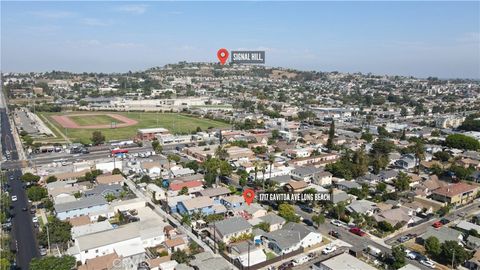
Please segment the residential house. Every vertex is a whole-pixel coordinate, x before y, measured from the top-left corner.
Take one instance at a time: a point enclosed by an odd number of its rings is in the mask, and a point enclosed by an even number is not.
[[[308,184],[304,181],[289,181],[288,183],[284,185],[284,188],[286,192],[295,192],[299,193],[303,191],[308,188]]]
[[[345,191],[347,191],[351,189],[361,189],[361,185],[357,183],[354,181],[339,181],[334,185],[339,189]]]
[[[424,234],[417,238],[419,242],[423,244],[425,240],[432,236],[436,237],[439,241],[440,243],[444,243],[446,241],[455,241],[459,243],[463,242],[463,235],[460,231],[449,228],[449,227],[444,226],[437,229],[432,227],[428,227],[426,232]]]
[[[245,200],[242,196],[236,195],[232,195],[230,196],[221,198],[220,201],[220,203],[229,209],[234,209],[240,207],[245,204]]]
[[[244,234],[248,234],[252,233],[252,226],[246,220],[241,217],[233,217],[217,222],[215,222],[213,227],[214,229],[213,235],[215,239],[220,240],[228,244],[234,237],[238,237]]]
[[[75,201],[66,203],[59,204],[55,204],[54,208],[57,217],[61,220],[65,220],[71,218],[87,215],[94,212],[100,211],[104,211],[108,209],[108,204],[104,197],[96,195],[98,196],[92,196],[87,198],[85,197]]]
[[[280,229],[269,233],[265,233],[261,236],[262,242],[268,246],[274,252],[279,255],[285,254],[299,249],[300,248],[306,248],[318,245],[322,242],[322,235],[313,229],[302,224],[296,223],[287,223]]]
[[[314,167],[305,167],[301,166],[303,167],[298,167],[295,169],[291,171],[291,175],[294,180],[300,181],[304,181],[308,183],[312,182],[314,178],[314,175],[323,171],[322,169]]]
[[[412,169],[417,165],[417,161],[414,155],[410,154],[405,154],[407,155],[404,155],[394,163],[396,167],[406,170],[408,170]]]
[[[374,219],[378,222],[382,221],[386,221],[394,227],[407,225],[412,223],[415,221],[415,217],[413,211],[405,207],[400,207],[396,208],[393,208],[388,210],[382,211],[374,215]]]
[[[201,196],[203,197],[198,197],[179,202],[177,206],[178,212],[181,214],[187,214],[191,215],[195,212],[200,212],[206,215],[212,214],[225,213],[226,211],[225,207],[220,204],[215,204],[213,199],[207,197]]]
[[[366,214],[370,216],[378,212],[378,208],[376,204],[376,203],[366,200],[356,200],[346,207],[346,210],[351,213],[353,213]]]
[[[447,203],[455,205],[463,205],[469,203],[473,201],[479,189],[477,186],[472,185],[461,182],[445,186],[432,191],[431,198],[438,201]]]
[[[269,231],[271,232],[276,230],[281,229],[286,222],[287,221],[283,218],[274,213],[269,213],[264,216],[263,216],[258,219],[262,221],[260,222],[264,222],[268,224],[269,224]]]

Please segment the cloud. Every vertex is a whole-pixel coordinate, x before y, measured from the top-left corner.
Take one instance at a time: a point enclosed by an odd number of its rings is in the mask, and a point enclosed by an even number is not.
[[[46,11],[38,11],[30,12],[31,15],[41,18],[50,19],[57,19],[70,18],[74,16],[75,16],[75,14],[71,12],[67,11],[48,11],[44,10]]]
[[[108,26],[113,24],[114,23],[110,20],[106,21],[94,18],[83,18],[82,20],[81,18],[81,23],[88,26]]]
[[[138,15],[142,14],[146,12],[148,6],[143,4],[134,4],[130,5],[125,5],[117,7],[116,10],[122,12]]]

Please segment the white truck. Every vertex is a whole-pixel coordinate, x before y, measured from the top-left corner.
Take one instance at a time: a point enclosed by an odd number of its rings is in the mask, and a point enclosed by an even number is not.
[[[371,245],[368,245],[366,249],[364,250],[369,254],[375,257],[379,257],[381,255],[382,251],[378,248],[375,247]]]

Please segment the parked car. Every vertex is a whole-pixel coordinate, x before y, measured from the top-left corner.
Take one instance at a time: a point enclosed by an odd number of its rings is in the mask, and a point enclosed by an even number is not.
[[[298,257],[297,257],[292,260],[293,266],[296,266],[304,264],[305,262],[309,261],[310,258],[306,255]]]
[[[336,231],[330,231],[329,234],[330,235],[337,238],[340,238],[340,234]]]
[[[41,256],[46,256],[47,254],[47,249],[43,247],[40,247],[39,251]]]
[[[345,226],[346,224],[338,220],[334,219],[332,219],[330,223],[336,226]]]
[[[396,240],[400,243],[403,243],[411,239],[407,236],[402,236],[400,237]]]
[[[425,260],[421,260],[420,263],[430,268],[434,269],[435,267],[435,266],[434,262],[428,259],[423,259]]]
[[[37,217],[33,217],[32,220],[33,223],[38,223],[38,218]]]
[[[332,246],[328,246],[322,250],[322,253],[326,255],[327,254],[329,254],[335,251],[336,251],[337,247],[334,245],[330,245]]]
[[[446,219],[447,218],[443,218],[440,220],[440,224],[441,223],[444,225],[448,224],[449,222],[450,224],[450,220]]]
[[[15,195],[11,197],[11,201],[14,202],[18,200],[17,195],[16,197]]]
[[[359,228],[358,227],[354,227],[349,230],[352,233],[362,237],[366,235],[366,233]]]
[[[414,251],[406,251],[406,257],[412,260],[417,260],[415,259],[419,258],[420,254]]]
[[[284,262],[283,264],[279,266],[278,270],[284,270],[292,268],[294,266],[292,261],[287,261],[289,262]]]
[[[313,226],[314,225],[312,221],[308,219],[304,219],[303,222],[304,223],[308,226]]]
[[[431,225],[435,228],[439,228],[443,226],[443,224],[439,221],[437,221]]]

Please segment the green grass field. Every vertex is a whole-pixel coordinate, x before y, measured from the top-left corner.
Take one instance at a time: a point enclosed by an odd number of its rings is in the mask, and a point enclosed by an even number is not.
[[[230,126],[222,122],[174,113],[133,112],[109,112],[119,114],[138,121],[138,124],[127,127],[111,129],[112,128],[96,129],[66,129],[50,117],[54,115],[68,115],[68,113],[52,113],[42,112],[37,114],[39,114],[41,119],[46,119],[46,123],[59,138],[63,138],[62,134],[69,138],[73,142],[90,143],[90,139],[93,131],[99,130],[105,135],[107,140],[130,139],[136,135],[138,129],[143,128],[150,128],[163,127],[175,134],[186,134],[196,130],[197,126],[204,130],[211,128],[224,128]],[[73,120],[81,125],[106,124],[102,122],[93,122],[93,117],[97,121],[108,121],[107,124],[110,124],[112,118],[105,116],[85,117],[83,120],[81,116],[72,117]],[[60,139],[50,139],[57,142]],[[79,114],[79,112],[75,112],[71,114]],[[49,140],[43,140],[46,142]]]
[[[115,122],[119,123],[119,121],[109,116],[105,115],[87,115],[85,116],[70,116],[69,118],[71,119],[79,125],[82,126],[93,125],[97,125],[112,124],[110,123]]]

